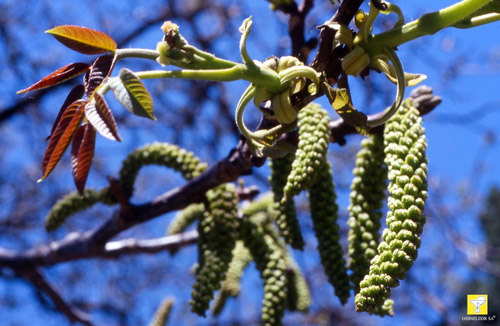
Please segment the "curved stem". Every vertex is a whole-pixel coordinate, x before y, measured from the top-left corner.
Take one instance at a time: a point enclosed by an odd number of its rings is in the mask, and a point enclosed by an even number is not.
[[[435,12],[429,13],[424,15],[418,19],[401,26],[373,36],[368,42],[367,51],[370,55],[375,53],[380,52],[380,48],[388,47],[393,48],[417,38],[427,35],[431,35],[441,30],[454,24],[470,15],[491,1],[492,0],[465,0],[448,7]]]
[[[246,126],[244,122],[243,115],[245,109],[249,102],[255,95],[256,90],[254,85],[250,85],[244,92],[241,97],[237,105],[235,112],[235,121],[238,128],[243,135],[248,141],[252,141],[253,138],[252,133]]]
[[[366,121],[369,127],[374,127],[380,125],[384,123],[391,118],[398,109],[401,104],[403,100],[406,84],[405,76],[402,64],[399,58],[394,50],[386,49],[385,53],[390,60],[393,64],[395,69],[397,81],[397,91],[395,99],[391,107],[388,108],[381,116],[371,120]]]

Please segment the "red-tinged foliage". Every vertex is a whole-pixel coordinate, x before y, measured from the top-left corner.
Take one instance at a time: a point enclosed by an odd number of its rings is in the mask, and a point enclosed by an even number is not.
[[[49,87],[61,83],[79,75],[86,72],[90,69],[90,65],[83,63],[71,63],[53,72],[36,83],[25,89],[18,91],[17,94],[25,93],[29,91],[41,89]]]
[[[46,33],[50,34],[56,38],[60,42],[69,48],[84,54],[99,54],[107,52],[113,52],[116,50],[117,46],[116,42],[108,35],[102,32],[94,30],[89,28],[71,25],[62,25],[46,31]]]
[[[77,85],[69,93],[60,109],[52,128],[50,134],[47,138],[46,140],[49,140],[55,129],[60,120],[61,117],[67,107],[72,103],[82,98],[85,92],[85,89],[83,85]]]
[[[113,63],[113,56],[109,55],[102,55],[96,59],[93,63],[91,68],[86,74],[84,78],[85,92],[88,98],[90,97],[94,91],[110,73],[111,68]]]
[[[121,141],[121,137],[120,137],[117,129],[117,125],[113,114],[105,100],[104,97],[97,93],[93,95],[95,102],[88,103],[85,107],[85,115],[88,120],[97,131],[103,136],[111,140]]]
[[[71,166],[75,185],[79,193],[83,195],[83,194],[94,154],[96,135],[96,131],[90,123],[85,123],[78,128],[73,139],[71,153]]]
[[[84,116],[85,105],[89,102],[85,100],[77,100],[67,107],[64,111],[51,137],[42,162],[42,176],[39,181],[44,180],[52,171],[55,167],[66,150],[76,130],[79,126]]]

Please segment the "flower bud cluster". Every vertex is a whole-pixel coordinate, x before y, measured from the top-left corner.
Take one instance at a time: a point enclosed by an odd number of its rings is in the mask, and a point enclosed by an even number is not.
[[[158,165],[172,168],[182,174],[186,179],[190,179],[198,175],[206,169],[207,165],[203,163],[192,153],[173,145],[166,143],[154,143],[145,146],[134,151],[123,161],[121,169],[119,173],[119,180],[123,191],[129,198],[133,195],[135,179],[141,167],[145,165]]]
[[[203,218],[199,224],[199,228],[200,236],[198,248],[199,252],[199,266],[196,272],[196,280],[193,286],[191,303],[192,311],[200,315],[204,316],[214,295],[214,291],[220,289],[221,283],[225,278],[227,270],[232,259],[232,252],[235,245],[239,230],[238,213],[238,197],[234,185],[228,183],[217,187],[207,192],[207,197],[210,211],[205,213]]]
[[[385,151],[386,156],[385,161],[388,167],[388,175],[390,182],[388,189],[390,194],[388,201],[389,210],[386,221],[388,227],[382,233],[383,240],[378,247],[378,254],[372,259],[369,273],[360,284],[360,291],[355,299],[357,311],[366,311],[379,314],[387,311],[382,305],[388,306],[387,300],[390,294],[390,289],[399,285],[399,281],[405,278],[407,272],[417,257],[417,250],[420,245],[420,237],[425,220],[423,213],[424,205],[427,194],[427,161],[425,152],[427,144],[421,116],[410,100],[406,100],[395,115],[386,124],[384,133]]]
[[[349,229],[348,239],[349,241],[349,267],[353,272],[351,275],[351,280],[355,288],[355,293],[359,292],[359,283],[364,277],[368,273],[371,259],[376,255],[380,236],[379,231],[382,214],[381,210],[385,196],[386,183],[387,177],[387,169],[384,163],[384,143],[382,135],[370,135],[361,142],[362,147],[356,156],[355,167],[353,171],[353,179],[351,187],[349,211],[350,217],[348,221]]]

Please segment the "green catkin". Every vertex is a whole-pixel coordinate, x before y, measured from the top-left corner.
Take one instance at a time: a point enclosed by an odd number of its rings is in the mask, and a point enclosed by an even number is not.
[[[354,177],[351,185],[350,204],[348,208],[350,215],[348,222],[350,228],[348,235],[349,247],[348,252],[350,260],[349,267],[353,272],[350,277],[355,289],[355,293],[359,293],[359,283],[369,271],[370,261],[376,254],[380,236],[379,231],[382,214],[381,210],[385,194],[387,174],[387,169],[384,163],[384,143],[382,135],[370,135],[362,141],[362,147],[356,157],[356,163],[353,173]]]
[[[296,263],[291,256],[285,249],[285,260],[287,267],[287,285],[288,283],[287,292],[287,308],[291,311],[298,311],[306,313],[311,305],[311,298],[310,294],[309,287],[305,278]]]
[[[99,202],[107,205],[111,205],[115,203],[107,188],[98,191],[91,189],[85,189],[85,190],[82,196],[77,192],[73,192],[68,194],[56,202],[47,216],[45,223],[47,231],[53,231],[60,227],[67,219],[67,218],[76,213],[91,207]]]
[[[155,313],[152,320],[149,325],[152,326],[165,326],[167,323],[174,301],[170,298],[167,298],[160,304]]]
[[[235,297],[239,295],[241,278],[244,270],[252,260],[252,256],[248,250],[244,245],[242,241],[237,241],[232,255],[233,257],[227,271],[225,280],[222,284],[221,289],[214,302],[212,309],[214,316],[217,316],[223,309],[226,301],[229,296]]]
[[[329,118],[327,111],[317,104],[312,103],[301,109],[298,115],[298,121],[299,139],[298,146],[291,170],[284,188],[284,195],[281,201],[283,204],[294,196],[299,194],[302,190],[306,190],[316,179],[318,169],[327,151],[330,137],[330,131],[328,127]]]
[[[205,311],[209,308],[209,304],[213,297],[215,291],[219,289],[232,259],[232,252],[235,245],[239,230],[238,215],[238,198],[235,186],[228,183],[217,187],[207,192],[207,199],[209,203],[209,212],[205,213],[203,218],[199,224],[200,240],[198,244],[199,256],[199,266],[196,272],[196,280],[193,286],[191,305],[192,311],[200,315],[205,316]]]
[[[167,233],[169,235],[179,234],[183,232],[192,224],[196,221],[201,219],[205,211],[205,205],[201,203],[192,204],[187,207],[178,213],[177,214],[170,224],[168,228]]]
[[[290,154],[282,158],[269,159],[271,172],[270,182],[274,198],[274,202],[270,210],[271,216],[275,221],[278,228],[286,243],[290,244],[293,248],[302,250],[305,244],[302,235],[296,213],[294,200],[291,198],[281,205],[281,201],[283,196],[283,189],[286,183],[292,167],[292,163],[294,159],[294,155]]]
[[[282,325],[281,320],[283,316],[286,303],[286,289],[287,285],[285,272],[286,264],[282,248],[276,243],[271,235],[265,233],[262,226],[248,218],[244,218],[241,222],[240,235],[243,240],[245,245],[249,250],[254,260],[264,282],[264,296],[262,304],[262,324],[265,326],[278,326]]]
[[[338,207],[336,203],[336,196],[333,182],[333,178],[330,165],[326,158],[323,158],[322,163],[318,169],[318,176],[317,181],[313,184],[309,190],[310,210],[313,223],[313,227],[318,243],[318,249],[321,261],[329,280],[333,287],[342,304],[345,304],[350,294],[349,278],[347,274],[346,264],[340,242],[339,227],[337,223],[338,213]]]
[[[171,168],[181,173],[188,180],[198,175],[206,169],[207,165],[203,163],[192,153],[173,145],[166,143],[154,143],[145,146],[134,151],[123,161],[121,169],[119,173],[119,179],[121,187],[124,193],[129,197],[133,196],[135,179],[141,168],[145,165],[159,165]]]
[[[386,219],[387,227],[382,234],[383,241],[378,245],[378,254],[372,259],[369,274],[360,282],[360,292],[355,296],[356,311],[365,311],[376,314],[392,313],[386,309],[390,304],[387,300],[390,295],[390,288],[399,286],[399,280],[403,279],[417,257],[417,250],[420,245],[420,237],[425,220],[422,214],[427,193],[427,177],[426,140],[425,133],[419,113],[410,100],[405,100],[395,115],[386,124],[384,134],[385,152],[386,156],[385,161],[388,167],[388,176],[390,183],[388,188],[390,196],[388,202],[389,211]]]

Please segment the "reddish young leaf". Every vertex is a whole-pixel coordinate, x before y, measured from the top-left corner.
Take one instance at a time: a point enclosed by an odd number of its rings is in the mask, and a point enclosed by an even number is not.
[[[106,52],[112,52],[116,50],[117,46],[116,42],[111,37],[104,33],[89,28],[71,25],[62,25],[46,31],[46,33],[50,34],[67,47],[84,54],[98,54]]]
[[[84,86],[82,85],[77,85],[69,93],[60,109],[52,128],[50,134],[45,140],[49,140],[55,129],[60,120],[61,117],[64,112],[69,105],[77,100],[82,98],[85,92]]]
[[[25,89],[18,91],[17,94],[25,93],[29,91],[41,89],[56,85],[79,75],[86,72],[90,69],[89,65],[85,63],[73,63],[60,68],[53,72],[36,83]]]
[[[53,134],[51,137],[42,162],[42,176],[39,182],[44,180],[52,171],[55,167],[66,150],[74,134],[84,117],[84,108],[87,103],[85,100],[77,100],[67,107],[63,113],[58,124],[57,125]]]
[[[71,153],[71,163],[73,176],[76,187],[79,193],[83,196],[83,194],[94,154],[96,134],[96,130],[88,122],[78,128],[73,139]]]
[[[85,74],[84,79],[85,90],[87,97],[90,97],[96,88],[101,84],[105,77],[107,77],[110,72],[113,61],[113,56],[109,55],[102,55],[95,60],[92,65],[91,69]]]
[[[103,96],[98,93],[94,94],[95,103],[93,102],[88,103],[85,107],[85,115],[88,120],[97,131],[103,136],[111,140],[121,141],[121,138],[118,133],[117,126],[114,116],[111,111]]]

